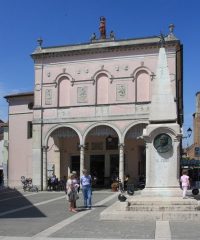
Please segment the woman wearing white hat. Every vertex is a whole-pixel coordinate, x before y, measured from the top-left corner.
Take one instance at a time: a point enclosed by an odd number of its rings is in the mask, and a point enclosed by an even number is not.
[[[76,212],[77,212],[75,208],[76,204],[76,200],[79,198],[77,190],[78,186],[78,184],[73,181],[75,177],[75,175],[71,173],[68,178],[66,186],[67,194],[69,203],[70,203],[69,211]]]

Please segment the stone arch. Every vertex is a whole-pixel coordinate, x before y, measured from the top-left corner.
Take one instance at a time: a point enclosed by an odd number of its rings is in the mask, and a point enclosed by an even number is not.
[[[147,71],[145,70],[141,70],[137,72],[136,77],[136,88],[135,86],[136,92],[136,102],[149,102],[151,98],[151,80],[149,75]]]
[[[133,78],[135,81],[135,101],[138,102],[149,102],[151,99],[151,81],[152,77],[154,74],[148,67],[144,66],[140,66],[134,70],[132,74]]]
[[[57,82],[58,89],[57,90],[57,105],[60,107],[69,106],[70,104],[70,89],[71,85],[69,77],[67,75],[63,75],[63,73],[59,78]]]
[[[96,71],[92,77],[92,78],[94,81],[95,83],[97,79],[100,74],[104,74],[111,80],[113,77],[109,71],[103,69],[99,69],[101,70]]]
[[[109,79],[107,75],[103,73],[101,73],[97,76],[96,81],[96,104],[108,104],[109,100]]]
[[[98,104],[108,104],[109,98],[108,100],[109,92],[109,82],[112,82],[113,75],[112,77],[111,73],[107,70],[103,69],[104,67],[103,65],[102,68],[100,70],[96,71],[92,77],[93,82],[96,83],[95,94],[95,103]],[[101,93],[103,92],[104,94]]]
[[[58,84],[60,80],[60,79],[65,78],[66,78],[71,82],[69,83],[73,84],[74,80],[72,76],[70,74],[66,73],[60,73],[62,74],[58,74],[55,79],[56,84]]]
[[[124,142],[126,135],[131,128],[136,126],[139,125],[148,125],[148,124],[147,120],[146,122],[136,122],[132,123],[129,125],[128,126],[125,130],[122,135],[122,141]]]
[[[46,147],[48,146],[48,142],[49,138],[54,131],[60,128],[69,128],[75,131],[79,138],[80,144],[82,141],[82,136],[78,129],[73,126],[72,126],[68,124],[59,124],[61,125],[57,125],[49,129],[49,130],[46,134],[46,135],[44,139],[44,146]]]
[[[84,143],[87,136],[90,131],[94,128],[100,126],[107,126],[111,128],[116,132],[119,139],[119,143],[121,143],[121,133],[119,129],[115,126],[109,123],[95,123],[93,124],[86,129],[83,135],[83,140],[81,144],[82,144]]]
[[[70,89],[72,85],[73,87],[74,80],[70,74],[64,73],[62,73],[58,75],[55,80],[57,86],[57,106],[61,107],[65,106],[69,106],[70,104]]]
[[[153,139],[156,135],[163,133],[165,133],[169,135],[174,138],[179,138],[181,135],[181,133],[179,137],[179,133],[177,136],[177,132],[173,129],[169,127],[164,126],[160,126],[157,128],[152,130],[149,134],[149,138]]]
[[[46,149],[44,157],[43,162],[46,167],[46,176],[50,176],[51,173],[55,174],[58,179],[60,179],[69,174],[71,165],[71,156],[70,151],[76,152],[77,148],[77,145],[80,143],[81,139],[81,135],[77,128],[76,127],[66,124],[61,124],[53,127],[49,129],[45,136],[43,149]]]
[[[137,76],[137,75],[140,71],[144,71],[145,72],[150,76],[154,75],[154,74],[148,67],[144,66],[141,66],[137,68],[133,71],[132,75],[135,80]]]
[[[126,173],[130,174],[130,179],[134,184],[138,185],[140,181],[143,177],[143,180],[145,175],[146,157],[146,147],[145,142],[142,136],[143,136],[143,131],[146,127],[148,124],[148,122],[142,121],[135,121],[137,122],[133,122],[127,126],[123,133],[122,137],[125,145],[126,160],[125,169]]]

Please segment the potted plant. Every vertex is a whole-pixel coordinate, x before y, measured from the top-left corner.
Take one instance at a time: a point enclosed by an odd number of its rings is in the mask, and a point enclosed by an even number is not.
[[[119,191],[118,190],[119,184],[117,182],[113,182],[111,185],[111,188],[113,192]]]

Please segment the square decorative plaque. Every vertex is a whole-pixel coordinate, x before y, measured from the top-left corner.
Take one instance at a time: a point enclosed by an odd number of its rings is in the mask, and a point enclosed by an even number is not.
[[[77,102],[80,103],[87,103],[88,101],[88,89],[85,85],[84,87],[78,87],[77,90]]]
[[[127,85],[123,84],[117,84],[116,87],[116,100],[118,101],[122,100],[126,100],[127,96]]]

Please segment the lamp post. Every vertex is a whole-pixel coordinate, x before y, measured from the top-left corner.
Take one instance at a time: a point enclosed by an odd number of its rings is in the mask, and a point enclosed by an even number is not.
[[[192,133],[192,129],[189,127],[187,130],[187,135],[182,137],[182,139],[186,139],[190,138]],[[187,143],[187,148],[188,146],[188,141]]]
[[[190,137],[192,133],[192,129],[190,128],[188,128],[187,131],[188,137],[187,135],[188,139]]]
[[[182,139],[186,139],[190,138],[192,133],[192,129],[189,127],[187,130],[187,135],[186,136],[182,136]],[[181,155],[184,155],[185,152],[186,156],[187,155],[188,141],[187,143],[187,147],[185,148],[184,154],[183,152],[183,146],[182,148]],[[182,147],[182,144],[181,145]]]

